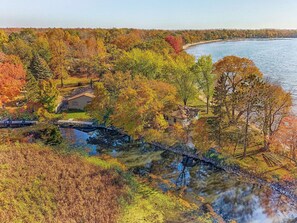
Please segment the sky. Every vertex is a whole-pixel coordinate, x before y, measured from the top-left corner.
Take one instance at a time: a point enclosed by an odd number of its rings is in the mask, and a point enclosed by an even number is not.
[[[45,0],[0,0],[0,27],[4,28],[9,27],[60,27],[77,28],[81,27],[90,28],[132,28],[155,29],[211,29],[218,28],[255,29],[266,28],[297,29],[297,0],[188,0]]]

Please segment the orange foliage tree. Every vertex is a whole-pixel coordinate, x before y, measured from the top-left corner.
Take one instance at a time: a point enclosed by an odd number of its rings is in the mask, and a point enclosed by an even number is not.
[[[279,148],[275,151],[285,155],[295,162],[296,164],[297,162],[296,158],[297,154],[297,117],[296,117],[290,116],[292,117],[287,117],[283,118],[280,125],[278,129],[273,136],[271,141],[275,148]]]
[[[6,103],[14,99],[20,92],[22,87],[24,86],[26,77],[26,73],[24,69],[22,64],[19,59],[13,56],[7,56],[1,53],[0,58],[0,104],[1,106]]]

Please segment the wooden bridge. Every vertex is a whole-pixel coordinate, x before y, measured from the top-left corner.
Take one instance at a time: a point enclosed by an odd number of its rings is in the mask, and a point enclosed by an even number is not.
[[[54,124],[62,128],[74,128],[83,131],[88,131],[86,132],[94,131],[98,129],[101,129],[114,131],[116,130],[111,127],[107,127],[102,125],[99,125],[93,122],[82,121],[66,120],[60,120],[54,123]]]
[[[55,124],[59,126],[60,127],[65,127],[63,128],[72,127],[90,127],[88,128],[99,127],[96,125],[92,122],[81,121],[67,120],[60,120],[55,123]]]
[[[16,128],[28,126],[34,125],[38,123],[37,121],[33,121],[19,120],[4,120],[0,121],[0,128]]]

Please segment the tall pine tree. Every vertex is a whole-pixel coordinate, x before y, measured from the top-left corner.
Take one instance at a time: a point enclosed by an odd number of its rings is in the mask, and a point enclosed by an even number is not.
[[[34,53],[34,55],[29,68],[31,72],[37,81],[42,80],[47,80],[51,78],[52,77],[52,73],[47,63],[43,58],[38,55],[38,53]]]
[[[26,90],[26,100],[29,102],[38,102],[39,98],[38,97],[39,93],[39,89],[38,82],[33,75],[29,72],[27,74],[27,79],[25,88]]]

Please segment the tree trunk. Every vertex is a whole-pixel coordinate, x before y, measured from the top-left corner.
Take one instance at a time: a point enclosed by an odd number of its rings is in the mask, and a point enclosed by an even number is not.
[[[248,105],[247,112],[246,121],[245,125],[244,138],[244,150],[243,157],[246,157],[246,155],[248,144],[248,134],[249,118],[250,113],[249,108],[249,107]]]
[[[185,107],[187,104],[187,99],[184,98],[183,101]]]
[[[91,79],[90,82],[90,86],[93,90],[93,79]]]
[[[209,96],[206,97],[207,103],[206,101],[207,108],[206,112],[208,115],[209,111]]]
[[[65,87],[64,86],[63,79],[63,77],[60,78],[61,82],[61,88]]]
[[[296,155],[295,150],[296,150],[295,146],[292,146],[292,158],[296,163]]]

